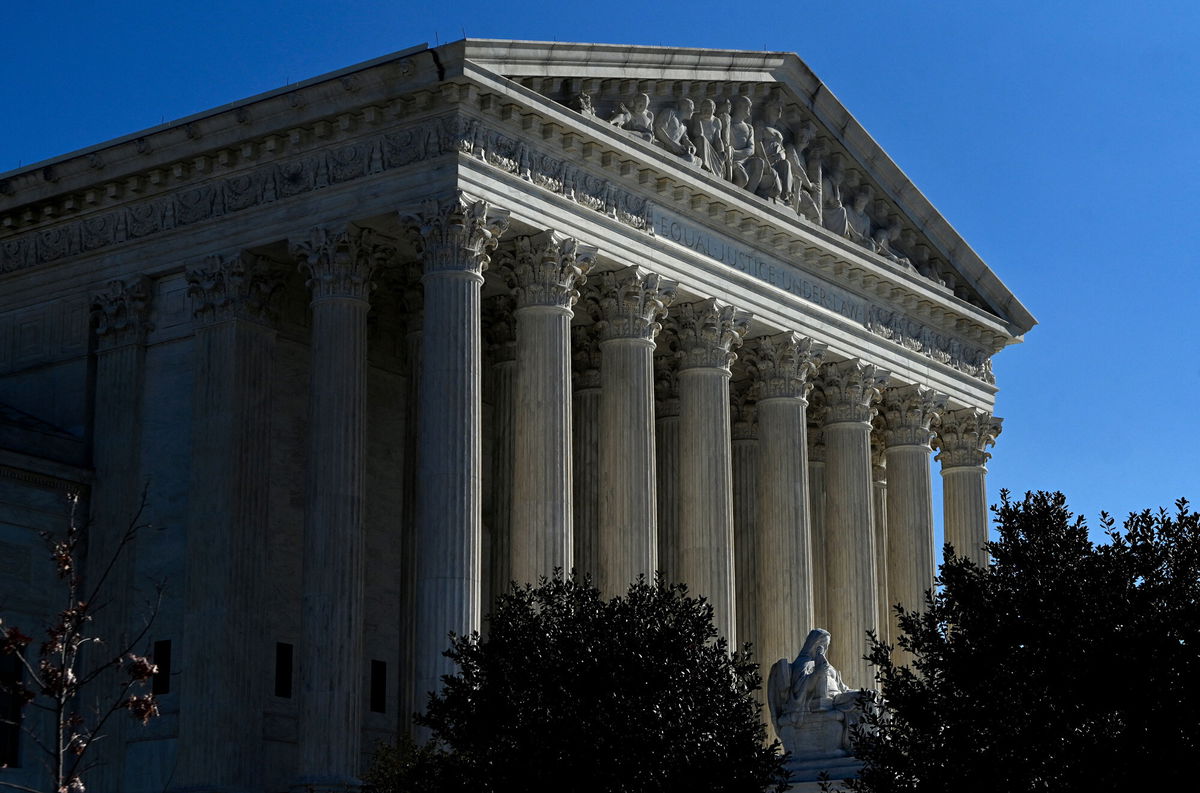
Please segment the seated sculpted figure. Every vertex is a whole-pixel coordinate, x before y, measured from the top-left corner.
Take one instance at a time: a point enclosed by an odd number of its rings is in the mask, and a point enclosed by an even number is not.
[[[849,731],[857,722],[870,695],[865,690],[852,690],[844,684],[840,674],[827,660],[830,637],[829,631],[814,628],[809,634],[802,649],[793,663],[781,658],[772,668],[768,678],[768,704],[774,726],[785,749],[796,757],[844,755],[849,751]]]
[[[748,96],[738,96],[732,101],[731,116],[727,126],[729,142],[726,148],[731,163],[732,181],[740,187],[748,188],[749,177],[748,173],[749,161],[755,156],[755,132],[750,118],[752,103]]]
[[[691,119],[690,138],[696,149],[696,154],[703,168],[718,176],[727,177],[725,151],[722,122],[716,115],[716,105],[713,99],[706,99],[701,101],[698,111]]]
[[[691,120],[694,110],[694,104],[690,98],[680,98],[675,109],[669,109],[659,112],[654,130],[655,138],[664,148],[692,164],[697,161],[697,148],[688,136],[687,123]]]
[[[638,135],[649,141],[653,139],[654,135],[653,129],[654,115],[649,109],[650,100],[647,94],[641,93],[634,99],[632,111],[624,103],[619,104],[618,111],[608,120],[611,124],[620,128]]]

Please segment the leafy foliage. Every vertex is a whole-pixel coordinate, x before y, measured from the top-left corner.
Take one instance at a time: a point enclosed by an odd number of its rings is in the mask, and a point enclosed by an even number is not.
[[[605,601],[589,581],[556,577],[535,587],[513,588],[498,600],[486,636],[455,637],[447,655],[460,667],[460,674],[444,677],[444,690],[430,696],[427,710],[417,722],[431,730],[435,741],[408,765],[412,789],[491,791],[558,789],[581,791],[758,791],[782,787],[781,757],[775,745],[764,746],[765,729],[752,693],[762,682],[748,652],[730,654],[713,626],[711,605],[687,595],[685,586],[638,581],[624,595]]]
[[[988,545],[992,563],[983,569],[949,551],[938,582],[942,588],[928,595],[923,613],[899,610],[900,647],[914,654],[913,667],[896,665],[889,647],[875,640],[869,656],[884,690],[891,715],[877,718],[856,736],[856,752],[866,763],[860,779],[847,783],[850,790],[876,793],[908,791],[1088,791],[1148,788],[1157,781],[1182,790],[1200,751],[1200,518],[1179,500],[1174,516],[1163,510],[1130,515],[1121,532],[1107,515],[1101,517],[1111,542],[1093,546],[1082,518],[1073,518],[1061,493],[1035,493],[1013,502],[1006,491],[996,512],[999,540]]]

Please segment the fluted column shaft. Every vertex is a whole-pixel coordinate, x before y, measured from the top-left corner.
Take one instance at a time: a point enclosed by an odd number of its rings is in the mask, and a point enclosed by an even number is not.
[[[591,576],[594,583],[598,583],[600,576],[600,464],[599,460],[601,395],[600,354],[594,326],[574,326],[573,356],[575,361],[572,413],[573,497],[574,534],[573,543],[573,562],[577,573]]]
[[[986,483],[986,462],[991,456],[986,447],[993,445],[1001,430],[1002,420],[978,408],[946,412],[941,419],[936,440],[943,482],[943,500],[945,541],[954,547],[956,553],[969,558],[977,564],[986,565],[989,557],[983,547],[987,543],[989,519]]]
[[[480,628],[481,544],[481,287],[490,252],[507,226],[506,216],[481,201],[472,201],[461,194],[439,203],[430,202],[421,215],[405,218],[416,231],[415,240],[422,252],[424,304],[419,399],[417,523],[416,542],[416,649],[413,701],[420,708],[428,692],[440,688],[440,677],[453,671],[453,664],[442,656],[450,631],[462,636]]]
[[[679,458],[680,452],[679,429],[679,401],[674,356],[668,354],[655,356],[656,393],[655,418],[658,554],[658,566],[670,582],[680,582],[680,564],[679,551],[681,543],[679,483]]]
[[[733,488],[735,601],[739,642],[754,642],[756,656],[761,664],[757,618],[758,544],[758,525],[759,443],[757,433],[755,404],[748,399],[748,383],[734,394],[732,406],[732,466]]]
[[[259,755],[268,643],[263,641],[262,595],[268,518],[269,476],[263,461],[270,459],[270,388],[275,335],[264,300],[279,286],[280,279],[259,256],[212,256],[187,272],[198,327],[195,332],[192,419],[191,480],[189,494],[184,626],[185,643],[181,649],[181,706],[189,716],[180,722],[180,745],[174,785],[189,790],[255,790],[261,784]],[[222,663],[213,663],[212,644],[226,648]]]
[[[827,571],[827,603],[830,630],[834,638],[829,660],[842,672],[845,683],[852,687],[868,687],[874,682],[869,667],[862,658],[866,651],[867,631],[875,627],[878,616],[878,600],[873,529],[873,495],[870,438],[874,402],[884,379],[875,367],[852,361],[823,366],[821,383],[826,405],[824,436],[826,449],[825,548]]]
[[[814,622],[812,570],[813,564],[809,511],[806,395],[810,387],[808,382],[825,350],[796,334],[786,333],[757,340],[751,359],[761,389],[756,407],[759,426],[758,525],[756,577],[757,645],[760,662],[766,664],[794,656]]]
[[[877,635],[881,641],[889,641],[889,628],[892,621],[889,596],[888,579],[888,558],[887,554],[888,532],[887,484],[886,463],[883,451],[876,443],[876,438],[874,433],[872,439],[873,497],[873,507],[876,571],[877,606],[878,610]]]
[[[122,537],[137,513],[143,486],[141,468],[141,436],[146,334],[153,328],[149,321],[153,284],[147,277],[113,282],[93,296],[91,308],[97,339],[93,423],[95,479],[90,497],[92,527],[86,564],[86,580],[96,582],[117,553]],[[110,605],[96,613],[96,632],[115,645],[130,638],[129,612],[135,545],[129,545],[116,557],[102,593]],[[126,720],[114,721],[104,743],[98,746],[104,761],[89,782],[99,789],[119,789],[125,757]],[[102,687],[109,689],[119,684],[115,672],[98,678]]]
[[[419,705],[414,696],[416,653],[416,612],[417,608],[416,579],[417,572],[416,509],[418,470],[417,450],[420,413],[419,409],[423,311],[423,299],[419,266],[410,269],[403,296],[407,322],[405,349],[407,374],[406,413],[404,426],[403,469],[404,473],[401,524],[401,553],[399,617],[398,726],[401,734],[409,734],[413,726],[412,718]]]
[[[654,340],[660,326],[658,322],[674,294],[674,284],[636,266],[601,275],[601,289],[597,299],[600,310],[598,325],[601,354],[601,428],[599,442],[600,484],[599,522],[600,526],[600,590],[610,596],[623,593],[638,576],[651,576],[658,567],[654,413],[655,405]]]
[[[808,471],[811,551],[813,562],[813,626],[828,629],[829,621],[827,602],[827,581],[825,555],[826,536],[825,511],[825,471],[826,461],[823,426],[819,422],[813,423],[813,415],[823,416],[824,410],[816,404],[821,392],[813,390],[810,400],[808,432]]]
[[[578,242],[549,233],[517,238],[515,254],[506,257],[503,271],[513,288],[516,301],[516,403],[514,425],[516,444],[513,490],[511,553],[512,576],[519,583],[536,583],[541,576],[551,576],[557,568],[568,572],[573,560],[571,418],[572,414],[570,327],[578,285],[583,283],[591,261],[579,256]]]
[[[497,311],[505,316],[495,316],[490,330],[492,335],[492,360],[493,436],[491,470],[491,543],[487,574],[490,579],[491,603],[484,604],[484,612],[490,612],[496,598],[507,592],[512,579],[510,564],[512,481],[515,453],[515,437],[514,433],[516,368],[515,355],[514,319],[511,315],[511,299],[501,298]]]
[[[734,572],[729,367],[749,325],[749,315],[712,299],[682,306],[676,318],[681,352],[678,375],[680,408],[680,579],[688,585],[693,593],[707,597],[714,608],[714,623],[720,636],[725,637],[731,646],[737,646]]]
[[[307,503],[304,537],[302,640],[300,654],[299,789],[330,790],[357,789],[361,751],[361,712],[363,609],[367,338],[368,298],[374,271],[387,250],[373,241],[369,231],[314,229],[310,240],[293,246],[312,291],[312,331],[310,369],[310,436]]]

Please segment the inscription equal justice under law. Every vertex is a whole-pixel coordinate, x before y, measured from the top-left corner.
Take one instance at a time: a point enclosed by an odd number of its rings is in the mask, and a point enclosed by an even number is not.
[[[657,212],[656,235],[670,240],[808,301],[863,325],[867,325],[867,308],[863,301],[829,285],[808,279],[790,267],[762,259],[753,249],[730,244],[682,220]]]

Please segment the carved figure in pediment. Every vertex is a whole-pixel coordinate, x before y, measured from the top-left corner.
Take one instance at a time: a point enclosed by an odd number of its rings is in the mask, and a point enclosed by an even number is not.
[[[728,150],[731,161],[732,181],[740,187],[747,188],[750,180],[747,161],[755,155],[755,132],[750,118],[752,105],[751,100],[745,96],[738,96],[732,102],[730,120],[728,124]]]
[[[868,185],[862,185],[854,194],[849,204],[840,203],[830,207],[825,214],[824,225],[830,230],[859,244],[869,248],[873,245],[871,236],[872,224],[866,209],[873,195],[873,189]],[[841,177],[835,173],[831,187],[836,191],[837,199],[841,197]]]
[[[712,173],[726,178],[726,153],[723,136],[723,127],[720,119],[716,117],[716,104],[711,98],[701,101],[698,112],[692,117],[690,127],[690,138],[696,149],[696,155],[701,166]]]
[[[658,115],[654,131],[656,140],[669,151],[690,163],[697,163],[697,148],[688,135],[687,126],[694,112],[694,104],[691,99],[682,98],[678,100],[676,108],[661,111]]]
[[[817,133],[815,125],[810,121],[805,121],[794,130],[794,143],[787,148],[787,157],[792,169],[793,189],[790,202],[793,210],[815,222],[820,222],[821,215],[820,198],[820,158],[814,155],[818,146],[814,143]]]
[[[592,116],[596,115],[590,94],[586,90],[576,95],[570,103],[570,107],[583,115]]]
[[[886,225],[882,224],[875,228],[871,236],[873,245],[876,252],[893,261],[906,267],[912,267],[911,261],[895,247],[895,243],[899,238],[902,232],[902,228],[898,216],[892,215]]]
[[[653,140],[654,113],[649,110],[650,99],[646,93],[640,93],[634,100],[632,110],[623,103],[619,104],[617,112],[609,119],[609,123],[631,133],[638,135],[648,141]]]
[[[748,175],[748,189],[769,200],[779,200],[790,203],[793,187],[792,166],[788,159],[784,139],[784,131],[781,127],[782,105],[777,101],[772,101],[765,106],[763,118],[756,130],[757,141],[755,155],[746,164]]]
[[[932,260],[929,247],[923,243],[919,243],[916,233],[911,229],[903,229],[900,235],[900,249],[905,252],[910,261],[917,270],[919,274],[941,285],[945,286],[945,281],[940,277]]]
[[[834,154],[824,172],[822,182],[823,218],[823,225],[829,230],[842,236],[846,236],[846,230],[848,226],[846,208],[844,204],[842,195],[845,176],[844,168],[840,154]]]

